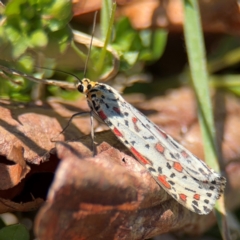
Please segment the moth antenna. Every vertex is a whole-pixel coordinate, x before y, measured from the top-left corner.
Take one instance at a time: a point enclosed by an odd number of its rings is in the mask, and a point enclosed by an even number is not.
[[[54,69],[55,72],[63,73],[67,75],[73,76],[74,77],[78,80],[80,80],[78,76],[73,73],[62,70],[56,69]],[[51,69],[43,67],[33,66],[36,68],[48,70],[53,70]]]
[[[90,44],[89,51],[88,50],[87,58],[85,64],[84,70],[84,74],[83,75],[85,79],[86,77],[87,66],[88,64],[90,55],[92,46],[93,36],[95,31],[96,21],[97,16],[98,12],[97,10],[94,14],[93,26],[92,31]]]

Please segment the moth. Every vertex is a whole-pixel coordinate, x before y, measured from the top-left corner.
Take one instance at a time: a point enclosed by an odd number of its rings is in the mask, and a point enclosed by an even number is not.
[[[85,94],[89,106],[92,112],[106,124],[120,141],[129,149],[142,165],[144,165],[152,176],[162,188],[178,202],[188,209],[198,214],[208,214],[213,208],[217,199],[219,199],[224,190],[226,183],[226,179],[210,168],[202,161],[181,145],[152,122],[144,115],[126,101],[123,98],[115,89],[105,84],[91,81],[85,78],[77,84],[78,91]]]

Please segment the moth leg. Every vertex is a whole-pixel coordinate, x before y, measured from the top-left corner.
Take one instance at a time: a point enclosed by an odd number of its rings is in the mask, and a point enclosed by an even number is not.
[[[72,115],[67,124],[60,133],[59,135],[63,133],[69,126],[74,117],[79,116],[85,115],[88,114],[92,115],[91,112],[79,112],[81,113],[76,113]]]
[[[93,157],[97,154],[96,147],[94,143],[94,136],[95,138],[94,133],[93,118],[93,113],[91,110],[90,114],[90,118],[91,130],[91,135],[92,145]]]
[[[74,117],[85,115],[88,115],[86,114],[90,115],[91,132],[92,147],[93,155],[94,156],[95,156],[97,152],[96,151],[96,147],[94,143],[94,133],[93,118],[93,112],[91,111],[87,112],[82,112],[73,114],[69,120],[67,124],[64,128],[60,133],[61,134],[68,128],[70,124]]]

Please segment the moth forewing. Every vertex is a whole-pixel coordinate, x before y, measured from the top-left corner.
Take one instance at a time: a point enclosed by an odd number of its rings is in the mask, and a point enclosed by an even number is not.
[[[86,95],[87,100],[92,111],[103,121],[104,121],[116,136],[135,156],[142,165],[144,165],[157,182],[161,186],[176,200],[185,207],[194,212],[200,214],[207,214],[213,209],[215,202],[223,192],[226,182],[225,178],[221,176],[212,169],[207,166],[204,162],[196,157],[189,151],[182,146],[153,123],[145,116],[123,99],[121,95],[111,87],[105,84],[93,82],[88,79],[83,79],[78,85],[78,90]]]

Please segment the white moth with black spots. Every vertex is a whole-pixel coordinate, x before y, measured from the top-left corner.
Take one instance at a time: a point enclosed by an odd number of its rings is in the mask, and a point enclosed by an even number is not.
[[[105,84],[93,82],[85,78],[78,83],[77,87],[80,92],[85,94],[91,111],[107,125],[117,137],[134,155],[138,159],[140,163],[144,165],[160,186],[178,202],[188,209],[198,214],[208,214],[213,208],[217,199],[220,197],[224,190],[226,183],[226,179],[210,168],[207,165],[178,143],[131,105],[125,101],[119,93],[111,87]]]

